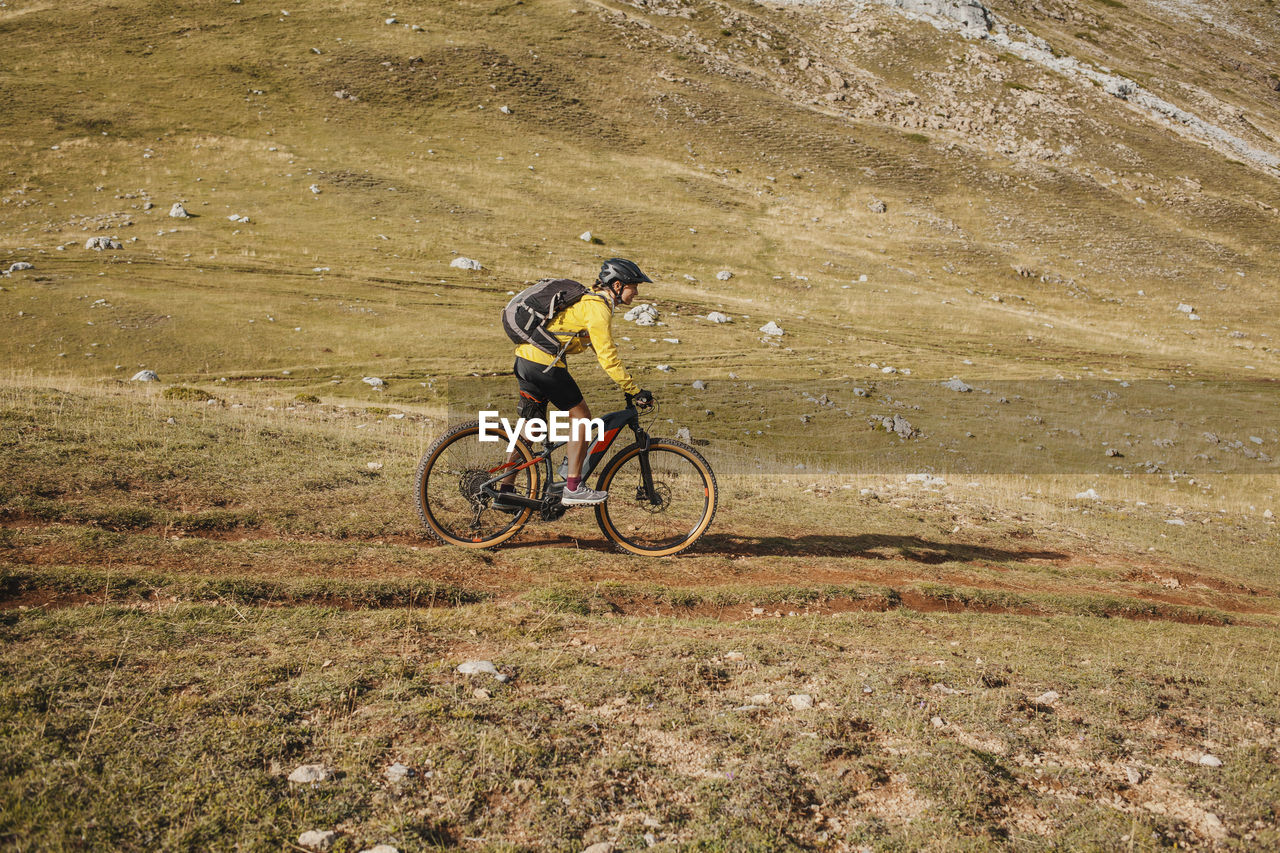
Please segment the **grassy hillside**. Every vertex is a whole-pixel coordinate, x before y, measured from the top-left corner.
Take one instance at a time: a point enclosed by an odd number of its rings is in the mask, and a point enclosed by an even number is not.
[[[621,849],[1269,849],[1278,841],[1276,500],[1280,177],[1199,142],[1096,86],[877,4],[670,0],[464,0],[409,4],[3,0],[0,12],[0,166],[0,271],[29,262],[0,279],[0,757],[0,846],[13,850],[293,848],[306,829],[337,830],[336,849],[580,849],[601,841]],[[614,325],[623,360],[660,401],[653,432],[690,428],[718,473],[721,506],[709,534],[684,557],[649,561],[612,551],[586,511],[529,529],[497,552],[435,547],[413,510],[414,466],[433,438],[487,395],[509,398],[510,346],[495,321],[510,292],[548,274],[587,279],[610,256],[632,257],[657,281],[643,290],[665,326]],[[1279,152],[1280,100],[1269,62],[1280,36],[1268,3],[991,2],[990,14],[1045,40],[1055,54],[1107,68],[1262,151]],[[574,366],[596,412],[615,409],[618,395],[587,357]],[[456,672],[469,659],[491,659],[510,681]],[[286,780],[309,762],[338,772],[315,786]],[[879,421],[897,413],[919,431],[901,440]],[[414,771],[398,783],[383,774],[397,761]],[[120,249],[86,249],[91,237],[116,238]],[[129,382],[144,367],[161,383]]]

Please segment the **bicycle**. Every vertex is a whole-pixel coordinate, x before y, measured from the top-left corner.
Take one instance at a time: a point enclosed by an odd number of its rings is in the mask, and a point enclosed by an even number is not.
[[[515,537],[536,512],[545,521],[555,521],[571,508],[560,503],[567,465],[562,461],[559,480],[553,475],[552,454],[565,443],[547,441],[536,454],[521,436],[514,445],[518,457],[510,461],[506,442],[481,441],[478,420],[453,427],[432,444],[418,466],[416,489],[419,515],[433,537],[443,543],[472,548],[493,548]],[[602,468],[595,488],[609,492],[609,499],[595,506],[596,520],[604,535],[622,550],[642,556],[671,556],[692,547],[709,527],[717,510],[718,492],[714,474],[703,456],[686,444],[673,439],[650,436],[640,423],[640,413],[628,395],[625,408],[603,416],[605,435],[589,447],[581,469],[584,481],[596,469],[623,429],[629,426],[636,440],[616,453]],[[515,492],[498,493],[498,483],[515,474]]]

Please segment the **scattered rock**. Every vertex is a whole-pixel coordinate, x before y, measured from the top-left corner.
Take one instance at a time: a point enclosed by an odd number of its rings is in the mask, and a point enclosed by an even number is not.
[[[793,694],[788,697],[788,702],[792,709],[798,711],[811,710],[814,706],[814,701],[811,695],[807,694]]]
[[[902,439],[909,439],[919,435],[918,431],[904,418],[900,414],[896,414],[890,417],[884,417],[880,419],[880,423],[884,430],[897,434]]]
[[[158,382],[159,378],[156,372],[148,369],[137,372],[131,379],[131,381],[144,382]]]
[[[655,366],[656,370],[666,373],[672,372],[672,367],[668,364],[660,364]]]
[[[450,267],[476,271],[484,269],[478,261],[464,257],[458,257],[451,262]]]
[[[344,89],[334,91],[334,97],[340,100],[345,100],[353,102],[357,102],[359,100],[358,96],[351,93]]]
[[[20,262],[22,261],[13,263],[9,268],[7,272],[11,273],[20,271],[29,270],[34,268],[32,264],[28,262]]]
[[[1056,703],[1060,696],[1056,691],[1049,690],[1031,700],[1033,704],[1041,706],[1050,707]]]
[[[690,431],[687,427],[680,427],[676,432],[675,438],[679,441],[689,444],[692,443],[692,439]]]
[[[512,112],[509,106],[504,105],[499,107],[499,112],[506,115],[510,115]]]
[[[1167,519],[1166,524],[1177,526],[1184,526],[1187,524],[1183,519],[1175,518],[1173,519]]]
[[[945,695],[967,695],[967,691],[952,688],[939,682],[932,685],[930,689],[935,692]]]
[[[361,851],[361,853],[399,853],[398,849],[392,845],[384,844],[378,844],[374,846]]]
[[[720,312],[713,311],[707,315],[707,320],[714,323],[721,324],[732,322],[731,318],[727,315]]]
[[[887,204],[883,201],[878,199],[874,199],[868,204],[868,208],[872,213],[879,214],[883,214],[887,212]]]
[[[599,842],[586,847],[583,851],[583,853],[613,853],[614,849],[614,845],[609,842]]]
[[[679,344],[680,340],[677,338],[664,338],[663,341],[672,344]]]
[[[954,377],[942,383],[941,383],[944,388],[962,393],[968,393],[973,391],[973,388],[961,380],[957,377]]]
[[[1123,767],[1129,784],[1135,786],[1141,783],[1145,778],[1140,769],[1132,765],[1124,765]]]
[[[1124,454],[1116,448],[1108,448],[1105,453],[1106,457],[1117,458],[1123,458]]]
[[[85,249],[101,251],[106,249],[117,250],[122,248],[122,244],[117,240],[106,237],[99,236],[89,238],[85,244]]]
[[[1214,767],[1221,767],[1223,763],[1221,759],[1211,754],[1206,753],[1199,757],[1198,762],[1201,766]]]
[[[593,234],[588,230],[579,235],[579,239],[585,242],[591,242],[593,239]]]
[[[398,23],[398,19],[394,17],[390,17],[384,20],[384,24],[389,26]]]
[[[745,655],[738,651],[729,651],[724,656],[724,660],[737,662],[738,661],[745,661]]]
[[[388,782],[397,783],[404,781],[414,775],[414,771],[410,767],[399,762],[395,762],[388,767],[384,772],[384,776]]]
[[[301,834],[298,839],[298,845],[314,850],[323,851],[330,850],[337,836],[336,832],[329,830],[310,830]]]
[[[945,721],[939,716],[933,716],[931,719],[931,723],[934,728],[940,729],[945,727],[946,725]]]
[[[730,271],[726,270],[723,270],[718,272],[716,276],[717,280],[723,281],[727,281],[733,278],[734,274]]]
[[[311,184],[309,190],[314,194],[320,194],[322,191],[320,187],[315,184]]]
[[[920,483],[927,487],[942,487],[947,485],[945,478],[937,477],[929,473],[915,473],[905,475],[905,482],[910,483]]]
[[[1180,303],[1177,307],[1177,311],[1186,314],[1191,314],[1195,313],[1195,309],[1192,305],[1184,303]]]
[[[487,701],[492,698],[491,692],[483,688],[477,688],[472,691],[473,697],[479,701]]]
[[[486,674],[493,675],[498,682],[507,682],[508,676],[499,672],[491,661],[485,660],[473,660],[464,662],[457,667],[457,671],[462,674],[472,675],[475,674]]]
[[[191,215],[181,203],[174,203],[171,208],[168,215],[172,218],[183,219],[191,218]]]
[[[776,336],[781,336],[785,334],[784,330],[774,321],[770,321],[764,326],[760,327],[759,331],[767,335]]]
[[[289,774],[288,781],[301,784],[313,784],[325,781],[332,778],[335,774],[333,769],[320,764],[301,765]]]
[[[653,305],[645,303],[633,307],[624,314],[624,320],[632,322],[639,326],[650,326],[655,325],[659,317],[659,312]]]
[[[705,382],[701,380],[695,380],[692,384],[692,388],[696,390],[706,390],[707,386]]]
[[[384,463],[373,461],[365,463],[367,470],[374,472],[382,470]]]
[[[362,382],[369,385],[376,390],[382,390],[386,384],[384,380],[378,377],[363,377]]]
[[[1085,500],[1098,500],[1099,496],[1093,488],[1090,488],[1085,491],[1077,493],[1075,496],[1076,499]]]

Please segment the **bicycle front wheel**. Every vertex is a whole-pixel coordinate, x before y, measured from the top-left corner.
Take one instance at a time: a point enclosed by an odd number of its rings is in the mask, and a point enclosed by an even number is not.
[[[608,499],[596,507],[597,521],[605,535],[624,550],[643,556],[666,556],[676,554],[692,546],[709,528],[717,507],[718,495],[714,474],[705,459],[696,451],[681,442],[668,439],[652,439],[646,452],[638,443],[625,448],[609,461],[599,479],[597,488],[610,492]],[[642,465],[646,456],[654,489],[652,496],[645,489]]]
[[[480,442],[478,421],[455,427],[435,442],[420,462],[417,479],[417,504],[420,516],[433,536],[444,543],[474,548],[493,547],[515,536],[534,512],[528,507],[503,508],[495,503],[496,483],[491,481],[514,469],[514,495],[534,499],[539,495],[540,475],[530,450],[523,440],[517,442],[515,460],[509,461],[505,444],[501,442]]]

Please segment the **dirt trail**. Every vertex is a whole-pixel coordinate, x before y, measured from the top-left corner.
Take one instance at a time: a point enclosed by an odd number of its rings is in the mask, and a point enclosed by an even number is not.
[[[693,553],[676,558],[646,561],[620,554],[601,536],[552,535],[536,529],[516,543],[495,551],[462,551],[409,535],[343,538],[238,530],[172,535],[160,530],[140,532],[130,553],[82,546],[76,537],[48,536],[49,524],[10,519],[5,525],[15,541],[0,553],[1,565],[30,578],[0,585],[0,609],[103,604],[109,592],[42,583],[36,575],[53,567],[75,566],[98,572],[175,575],[174,581],[247,579],[279,582],[258,603],[358,607],[410,606],[392,593],[369,597],[299,587],[308,583],[374,584],[400,581],[449,585],[488,600],[518,599],[536,587],[571,587],[596,596],[594,605],[625,615],[670,614],[736,619],[797,613],[820,614],[905,608],[926,612],[1045,613],[1069,611],[1134,618],[1219,623],[1280,613],[1280,595],[1191,567],[1170,565],[1131,555],[1101,553],[1019,541],[978,543],[907,535],[814,533],[789,537],[752,535],[730,530],[708,534]],[[351,560],[308,550],[307,545],[358,549]],[[134,595],[130,600],[142,606],[164,602],[169,595],[161,589],[154,597]],[[215,546],[189,554],[181,547],[185,539]],[[572,549],[578,556],[549,560],[551,550]],[[263,553],[263,546],[302,545]]]

